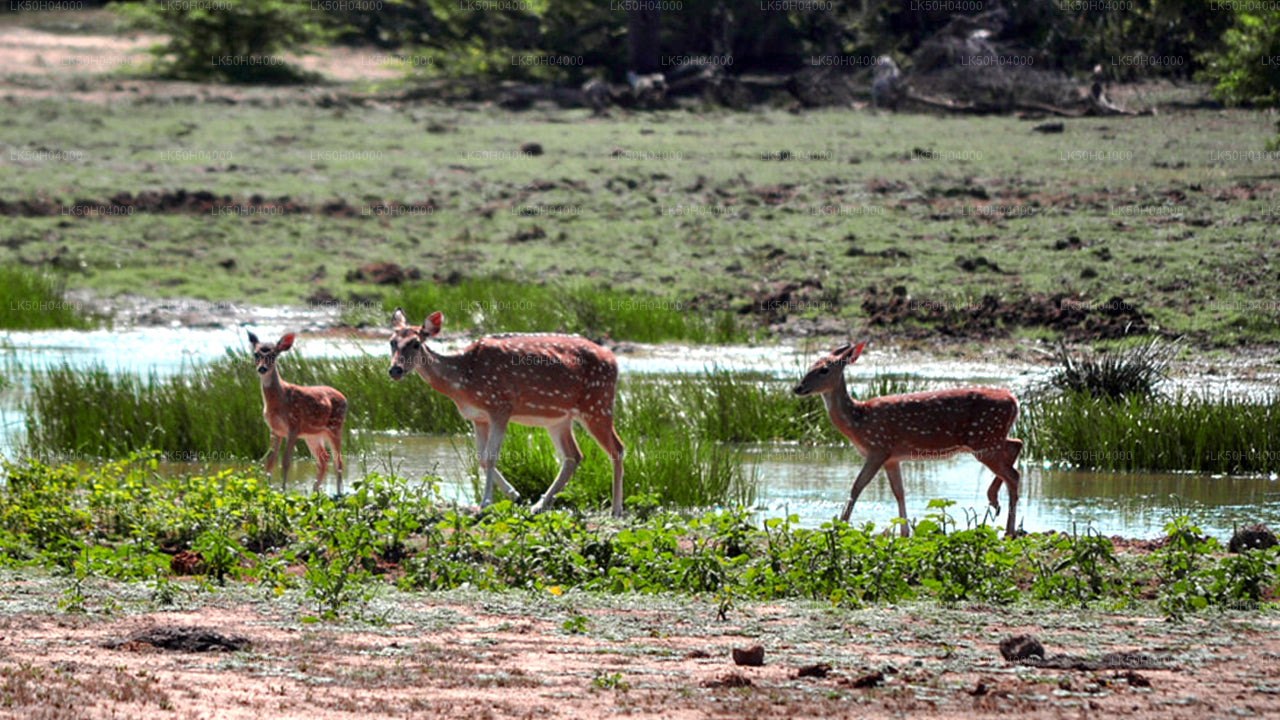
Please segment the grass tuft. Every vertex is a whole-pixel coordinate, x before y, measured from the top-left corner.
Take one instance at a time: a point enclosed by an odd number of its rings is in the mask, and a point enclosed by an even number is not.
[[[1152,339],[1117,351],[1078,356],[1068,350],[1064,344],[1059,344],[1053,356],[1059,367],[1049,381],[1054,388],[1069,392],[1083,392],[1095,397],[1121,398],[1129,396],[1150,397],[1156,393],[1158,384],[1166,377],[1168,366],[1176,351],[1176,345]]]
[[[87,329],[93,326],[93,320],[78,303],[66,300],[66,282],[61,278],[41,274],[22,267],[0,267],[0,329],[28,331],[65,328],[78,329]]]

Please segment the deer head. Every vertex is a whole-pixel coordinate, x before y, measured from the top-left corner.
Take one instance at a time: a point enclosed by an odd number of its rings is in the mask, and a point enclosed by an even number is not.
[[[252,349],[258,373],[264,375],[270,372],[274,367],[276,360],[280,354],[287,351],[292,347],[295,337],[293,333],[284,334],[274,345],[270,343],[261,343],[254,333],[248,331],[248,339],[252,345]]]
[[[428,316],[421,327],[410,326],[402,309],[397,307],[392,317],[392,334],[390,340],[392,363],[388,370],[391,380],[399,380],[403,378],[407,369],[416,368],[427,362],[430,356],[424,342],[429,338],[437,336],[441,329],[443,317],[441,312],[437,311]]]
[[[813,364],[804,377],[793,391],[796,395],[804,396],[816,393],[821,394],[838,390],[843,382],[843,372],[845,367],[856,360],[865,346],[865,342],[857,345],[846,344],[834,350]]]

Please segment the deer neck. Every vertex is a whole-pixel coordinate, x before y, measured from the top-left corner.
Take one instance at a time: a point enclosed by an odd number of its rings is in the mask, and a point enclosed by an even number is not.
[[[860,403],[852,399],[842,378],[837,388],[821,395],[832,424],[843,434],[850,438],[858,432],[863,410]]]
[[[430,384],[435,390],[451,397],[457,396],[465,385],[466,375],[459,355],[447,355],[436,352],[424,344],[423,348],[426,362],[419,363],[416,369],[420,376]]]
[[[279,404],[283,398],[285,383],[280,378],[274,362],[268,372],[260,375],[261,386],[265,404],[269,407]]]

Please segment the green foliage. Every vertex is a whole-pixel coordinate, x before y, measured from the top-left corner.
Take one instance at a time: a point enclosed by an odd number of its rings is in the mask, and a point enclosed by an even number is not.
[[[1165,470],[1231,474],[1275,472],[1274,458],[1280,456],[1280,436],[1271,431],[1280,420],[1280,397],[1270,396],[1257,399],[1184,393],[1165,398],[1148,398],[1133,396],[1117,399],[1093,397],[1085,393],[1066,393],[1055,396],[1042,396],[1022,404],[1017,430],[1031,456],[1079,468],[1124,471],[1142,470],[1153,471]]]
[[[1234,24],[1225,32],[1220,51],[1203,53],[1206,67],[1203,75],[1215,84],[1214,96],[1230,105],[1247,105],[1264,108],[1280,105],[1280,7],[1270,3],[1241,3],[1242,7],[1231,6],[1234,12]]]
[[[1180,619],[1190,612],[1198,611],[1207,607],[1213,598],[1210,593],[1204,565],[1209,562],[1209,553],[1215,549],[1216,542],[1200,534],[1200,530],[1185,516],[1178,516],[1166,524],[1166,535],[1164,546],[1156,555],[1158,561],[1156,572],[1160,585],[1158,603],[1162,611],[1171,618]]]
[[[946,602],[1010,603],[1024,586],[1034,601],[1070,604],[1100,601],[1120,605],[1142,602],[1149,577],[1159,582],[1157,606],[1174,619],[1208,607],[1250,609],[1275,595],[1277,549],[1226,556],[1183,518],[1173,519],[1161,550],[1130,556],[1121,567],[1107,540],[1095,534],[1001,538],[994,529],[971,518],[962,530],[946,512],[949,503],[935,501],[910,538],[836,522],[814,529],[796,527],[795,517],[755,523],[745,510],[723,510],[687,517],[661,512],[625,522],[593,522],[554,510],[535,517],[505,501],[475,518],[439,503],[428,486],[374,475],[353,482],[352,493],[342,498],[282,496],[256,476],[231,473],[170,479],[158,474],[154,457],[140,456],[91,469],[26,462],[3,467],[9,481],[0,487],[0,547],[22,549],[7,556],[7,564],[49,567],[68,578],[62,606],[72,611],[114,601],[94,589],[100,579],[150,583],[155,603],[170,604],[180,596],[184,581],[170,577],[168,552],[184,547],[198,551],[208,573],[220,582],[253,582],[278,595],[297,580],[287,567],[302,567],[302,588],[322,618],[358,611],[376,593],[383,576],[405,589],[440,590],[467,586],[484,590],[520,589],[558,596],[566,591],[649,594],[679,592],[714,597],[726,613],[736,600],[814,599],[848,607],[923,598]],[[252,548],[253,521],[265,507],[280,515],[281,545],[273,549]],[[589,617],[573,612],[562,627],[570,634],[590,631]],[[32,516],[58,519],[34,533]]]
[[[1037,599],[1064,604],[1077,604],[1085,608],[1090,602],[1112,594],[1115,579],[1107,573],[1119,571],[1119,563],[1114,554],[1110,540],[1088,527],[1083,536],[1073,531],[1070,535],[1061,533],[1049,536],[1044,545],[1027,547],[1028,560],[1035,566],[1035,576],[1031,590]]]
[[[453,284],[426,282],[409,284],[384,299],[383,306],[388,313],[401,306],[413,323],[420,323],[433,311],[443,311],[446,326],[453,330],[469,330],[482,333],[505,332],[571,332],[591,338],[605,337],[640,342],[684,341],[702,344],[742,342],[752,337],[747,330],[739,326],[734,315],[725,311],[709,313],[691,312],[686,302],[651,294],[629,293],[582,283],[533,285],[498,277],[465,279]]]
[[[61,328],[87,329],[93,326],[93,319],[75,302],[67,300],[65,279],[36,272],[20,266],[8,265],[0,268],[0,330],[37,330]]]
[[[305,78],[299,70],[283,61],[281,53],[302,51],[306,44],[329,36],[323,23],[323,14],[315,5],[297,0],[218,0],[214,2],[170,2],[163,0],[140,0],[114,6],[132,27],[165,35],[170,41],[151,50],[159,58],[161,74],[184,79],[213,80],[247,83],[271,83],[296,82]]]

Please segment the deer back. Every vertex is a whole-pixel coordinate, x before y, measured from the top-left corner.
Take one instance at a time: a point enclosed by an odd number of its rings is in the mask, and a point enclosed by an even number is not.
[[[486,410],[504,410],[513,415],[551,416],[569,414],[611,413],[618,374],[616,359],[611,351],[579,336],[544,334],[516,335],[491,335],[474,342],[454,358],[460,381],[457,386],[443,391],[459,403]]]
[[[1003,389],[970,387],[879,397],[858,404],[851,423],[853,432],[859,436],[861,447],[886,449],[896,456],[920,452],[945,454],[963,449],[978,450],[1003,447],[1017,415],[1017,402],[1011,393]]]

